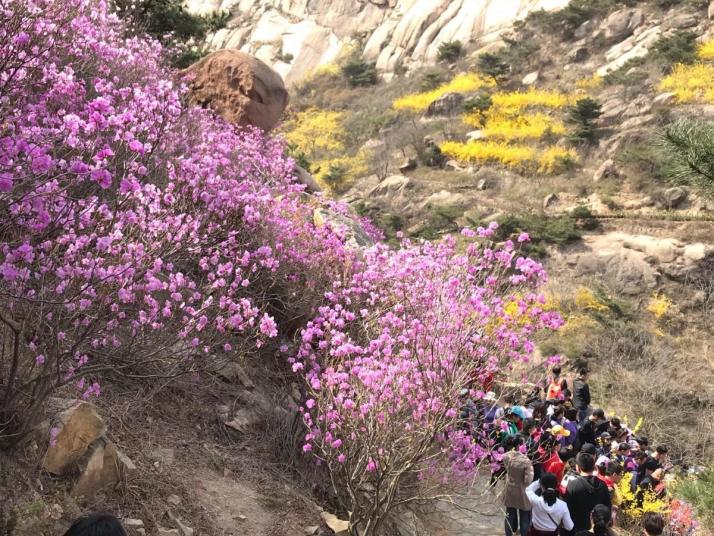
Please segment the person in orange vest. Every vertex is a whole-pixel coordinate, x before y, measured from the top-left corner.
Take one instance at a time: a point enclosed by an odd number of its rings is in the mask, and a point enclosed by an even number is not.
[[[562,400],[563,391],[568,388],[567,380],[561,377],[561,366],[554,366],[552,369],[552,376],[546,390],[546,400]]]

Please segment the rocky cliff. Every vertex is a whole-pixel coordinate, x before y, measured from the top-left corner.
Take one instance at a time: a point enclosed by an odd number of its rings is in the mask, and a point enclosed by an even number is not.
[[[569,0],[191,0],[186,4],[193,13],[209,13],[219,10],[231,12],[231,17],[227,26],[210,37],[209,46],[214,49],[238,49],[252,54],[274,67],[290,85],[317,67],[334,62],[344,52],[356,46],[362,49],[365,59],[376,62],[379,70],[388,75],[399,69],[412,69],[435,62],[440,43],[456,40],[476,46],[488,44],[513,23],[535,10],[563,8]]]

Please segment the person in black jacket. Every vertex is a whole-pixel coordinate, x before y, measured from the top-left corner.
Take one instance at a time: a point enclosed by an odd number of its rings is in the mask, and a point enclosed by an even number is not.
[[[76,520],[68,530],[64,536],[126,536],[126,533],[118,519],[114,515],[98,513],[84,516]]]
[[[578,375],[573,384],[573,394],[572,401],[573,405],[579,412],[579,421],[582,422],[588,417],[588,407],[591,402],[591,397],[588,383],[587,383],[589,372],[586,368],[582,368],[578,371]]]
[[[574,524],[573,531],[562,533],[566,536],[576,534],[581,531],[586,531],[590,528],[591,514],[595,506],[601,504],[611,508],[611,498],[606,484],[592,474],[595,468],[595,460],[592,455],[581,452],[576,458],[577,469],[580,476],[568,483],[564,497]]]
[[[585,421],[581,423],[578,432],[578,441],[580,445],[588,443],[595,444],[601,428],[602,423],[606,422],[604,411],[601,409],[596,409]]]

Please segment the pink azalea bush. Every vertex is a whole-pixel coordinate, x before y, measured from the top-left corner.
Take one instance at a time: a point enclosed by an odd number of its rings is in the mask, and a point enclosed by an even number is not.
[[[302,332],[300,351],[292,361],[294,370],[306,376],[309,397],[301,411],[309,430],[303,450],[314,454],[327,467],[336,492],[350,516],[351,526],[361,534],[376,534],[392,508],[423,496],[416,490],[419,482],[440,474],[450,481],[473,478],[481,465],[497,463],[502,454],[484,431],[465,431],[459,426],[460,390],[468,385],[473,399],[484,398],[482,387],[497,373],[504,374],[515,363],[528,362],[534,349],[533,337],[539,330],[559,328],[562,318],[544,308],[545,298],[538,290],[547,278],[541,264],[519,255],[511,242],[494,249],[472,242],[463,254],[458,252],[456,239],[448,238],[439,244],[403,242],[401,249],[395,251],[379,246],[365,253],[364,265],[326,294],[327,302]],[[478,230],[481,237],[492,234],[495,226]]]
[[[159,368],[165,374],[199,369],[208,355],[248,352],[277,336],[279,321],[307,313],[351,253],[343,247],[343,240],[327,226],[314,227],[312,213],[291,176],[294,163],[284,156],[283,144],[251,129],[237,130],[204,110],[187,108],[182,99],[185,89],[163,65],[163,49],[152,39],[124,38],[124,28],[100,0],[1,0],[0,5],[0,231],[0,334],[7,341],[0,359],[0,443],[10,446],[28,432],[44,401],[59,385],[73,384],[83,399],[100,394],[98,379],[102,371],[141,376]]]

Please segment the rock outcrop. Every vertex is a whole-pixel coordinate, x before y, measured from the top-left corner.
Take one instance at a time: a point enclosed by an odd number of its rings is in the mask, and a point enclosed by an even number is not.
[[[235,50],[220,50],[210,54],[185,71],[190,80],[190,100],[192,104],[211,107],[225,119],[230,122],[241,125],[254,125],[267,131],[272,129],[278,122],[289,101],[289,97],[281,76],[262,61],[248,54]]]
[[[227,27],[210,36],[209,44],[212,49],[233,49],[252,54],[271,65],[291,84],[319,66],[331,63],[357,44],[353,36],[359,35],[365,59],[376,63],[381,72],[392,73],[398,68],[415,68],[436,61],[440,43],[456,40],[486,44],[492,42],[515,21],[538,9],[557,9],[568,5],[567,0],[290,0],[188,0],[187,6],[191,12],[207,14],[218,10],[230,11],[231,17]]]

